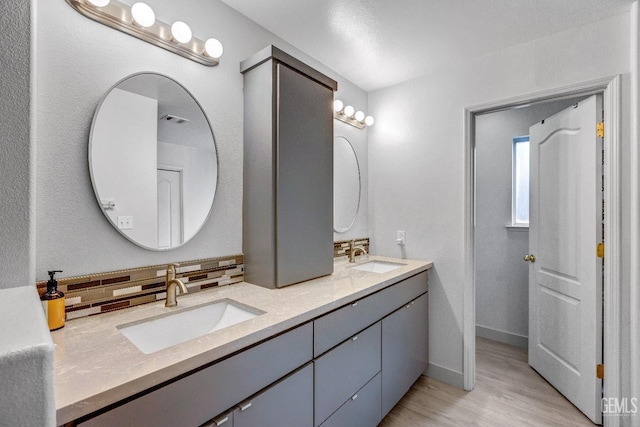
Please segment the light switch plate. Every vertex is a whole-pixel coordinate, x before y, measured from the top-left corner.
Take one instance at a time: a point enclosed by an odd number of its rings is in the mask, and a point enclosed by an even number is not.
[[[405,231],[402,231],[398,230],[397,233],[396,243],[399,245],[405,245],[406,241],[406,235]]]

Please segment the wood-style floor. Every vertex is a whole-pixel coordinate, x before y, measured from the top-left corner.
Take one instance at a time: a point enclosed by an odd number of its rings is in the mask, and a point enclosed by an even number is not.
[[[555,427],[576,426],[594,426],[594,424],[531,368],[527,364],[527,350],[477,337],[476,343],[476,385],[473,391],[468,392],[424,376],[419,379],[405,396],[383,420],[379,427],[465,426],[485,426],[489,427],[506,426],[551,426]]]

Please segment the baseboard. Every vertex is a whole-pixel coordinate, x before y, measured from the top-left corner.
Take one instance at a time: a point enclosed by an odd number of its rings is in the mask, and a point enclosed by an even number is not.
[[[503,331],[498,330],[476,325],[476,336],[484,338],[519,347],[524,348],[528,348],[528,337]]]
[[[464,388],[464,378],[463,374],[434,364],[430,363],[426,369],[425,374],[429,377],[448,384],[456,387],[462,389]]]

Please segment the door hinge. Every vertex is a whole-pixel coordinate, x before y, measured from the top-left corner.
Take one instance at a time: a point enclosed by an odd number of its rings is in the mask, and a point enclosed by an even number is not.
[[[603,379],[604,377],[604,365],[602,364],[598,364],[596,367],[596,377],[599,379]]]
[[[597,246],[597,257],[600,258],[604,258],[604,254],[605,250],[604,242],[600,242]]]
[[[604,122],[598,122],[597,125],[596,129],[597,133],[597,137],[602,138],[604,137]]]

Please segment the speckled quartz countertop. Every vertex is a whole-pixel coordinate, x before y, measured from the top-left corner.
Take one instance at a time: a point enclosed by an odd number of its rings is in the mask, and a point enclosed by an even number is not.
[[[333,274],[276,290],[266,289],[246,282],[179,296],[177,307],[166,308],[163,301],[128,309],[70,321],[60,330],[52,332],[55,349],[55,396],[58,425],[66,423],[214,361],[320,316],[334,309],[370,294],[431,267],[431,262],[374,256],[359,257],[357,264],[378,260],[401,263],[406,265],[386,273],[375,273],[352,269],[346,258],[335,261]],[[150,354],[144,354],[115,328],[120,325],[218,300],[228,298],[264,311],[263,315],[220,330]]]

